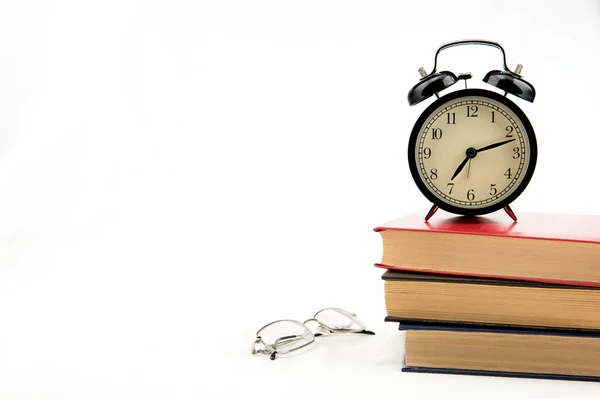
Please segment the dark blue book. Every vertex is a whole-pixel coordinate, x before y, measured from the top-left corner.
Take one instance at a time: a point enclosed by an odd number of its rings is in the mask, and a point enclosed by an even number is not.
[[[591,331],[513,328],[476,326],[460,324],[441,324],[405,321],[400,323],[399,329],[406,332],[405,345],[405,365],[402,370],[408,372],[457,374],[495,376],[593,381],[600,381],[600,333]]]

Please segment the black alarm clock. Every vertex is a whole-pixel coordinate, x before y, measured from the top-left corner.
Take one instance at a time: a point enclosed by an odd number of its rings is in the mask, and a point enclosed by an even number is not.
[[[463,215],[483,215],[502,209],[516,222],[517,218],[510,205],[524,190],[532,178],[537,158],[537,144],[533,127],[524,112],[508,98],[508,94],[533,103],[535,95],[535,88],[521,77],[522,65],[518,64],[514,72],[507,68],[505,51],[499,43],[480,40],[467,40],[448,43],[440,47],[436,53],[432,72],[428,74],[420,67],[421,80],[408,92],[408,103],[413,106],[435,95],[437,99],[425,109],[415,124],[410,137],[408,149],[409,167],[414,180],[421,192],[433,205],[425,217],[426,221],[440,208],[453,213]],[[503,57],[503,70],[492,70],[485,75],[483,81],[503,91],[505,95],[489,90],[467,88],[467,80],[473,76],[469,73],[455,74],[449,71],[437,72],[437,61],[439,53],[445,49],[461,45],[486,45],[500,49]],[[440,93],[462,79],[466,88],[440,96]]]

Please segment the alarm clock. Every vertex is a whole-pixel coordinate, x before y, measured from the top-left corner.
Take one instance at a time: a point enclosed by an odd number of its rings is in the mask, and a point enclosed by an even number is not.
[[[408,92],[408,105],[413,106],[435,95],[437,99],[425,109],[416,122],[409,139],[408,154],[409,167],[414,181],[424,196],[433,204],[424,219],[428,221],[439,208],[455,214],[474,216],[486,214],[502,209],[516,222],[517,218],[510,205],[524,190],[532,178],[537,158],[537,144],[533,127],[524,112],[508,98],[508,94],[532,103],[535,96],[535,88],[521,77],[522,65],[518,64],[514,71],[508,70],[504,48],[498,43],[480,40],[466,40],[448,43],[440,46],[435,55],[433,70],[428,74],[420,67],[421,80]],[[485,45],[500,49],[503,59],[503,70],[491,70],[482,80],[505,93],[482,89],[467,88],[467,80],[473,77],[471,73],[455,74],[449,71],[437,72],[438,55],[444,50],[458,45]],[[462,80],[465,87],[440,96],[440,93]]]

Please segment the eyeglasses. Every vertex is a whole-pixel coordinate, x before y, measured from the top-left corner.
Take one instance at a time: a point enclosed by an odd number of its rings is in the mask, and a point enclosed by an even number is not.
[[[285,354],[302,348],[314,342],[316,337],[326,335],[352,333],[370,335],[375,335],[374,332],[366,330],[364,324],[356,318],[356,314],[337,308],[326,308],[316,313],[313,318],[307,320],[303,323],[293,320],[279,320],[266,325],[258,331],[256,339],[251,348],[251,354],[262,354],[269,355],[271,360],[275,360],[277,354]],[[315,334],[305,325],[310,322],[314,322],[318,323]]]

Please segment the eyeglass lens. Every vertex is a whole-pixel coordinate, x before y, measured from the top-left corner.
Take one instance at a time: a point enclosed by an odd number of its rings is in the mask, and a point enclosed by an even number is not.
[[[258,332],[258,334],[264,343],[274,348],[279,354],[284,354],[309,344],[315,340],[315,337],[311,331],[305,326],[297,321],[287,320],[283,320],[272,323],[266,326]]]
[[[365,329],[364,324],[357,319],[353,314],[345,310],[337,308],[328,308],[320,311],[315,314],[314,318],[326,326],[333,329],[340,330],[360,331]]]

